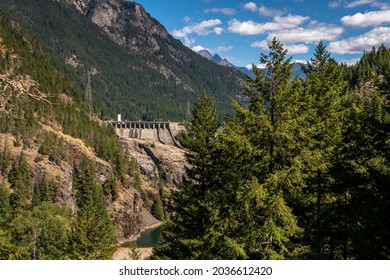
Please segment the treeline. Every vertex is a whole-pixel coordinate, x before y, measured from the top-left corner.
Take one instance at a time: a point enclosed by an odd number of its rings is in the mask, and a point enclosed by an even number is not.
[[[0,13],[0,134],[0,204],[0,259],[94,259],[109,258],[109,251],[116,238],[115,230],[108,209],[108,203],[118,198],[118,185],[128,188],[132,187],[137,166],[128,157],[120,146],[112,128],[98,121],[82,110],[82,101],[80,97],[80,88],[54,67],[37,42],[33,40],[21,30],[19,25]],[[111,164],[112,172],[103,185],[99,184],[96,176],[95,163],[81,155],[74,156],[69,146],[58,131],[83,140],[97,155]],[[75,196],[75,201],[64,201],[61,191],[63,179],[48,172],[45,167],[32,162],[41,163],[45,157],[52,163],[60,166],[65,161],[73,166],[71,181]],[[38,154],[34,160],[29,153],[29,148],[37,150]],[[44,126],[54,128],[52,132],[44,130]]]
[[[186,155],[192,167],[187,170],[188,178],[175,194],[173,218],[166,223],[163,232],[163,241],[154,251],[154,258],[159,259],[388,259],[390,255],[390,194],[389,190],[390,174],[390,126],[389,97],[390,49],[382,47],[364,55],[358,64],[352,67],[337,64],[322,42],[318,44],[313,57],[305,69],[306,79],[291,79],[291,60],[280,41],[274,38],[269,45],[269,54],[261,54],[260,62],[267,66],[267,72],[255,67],[256,79],[243,83],[243,90],[249,101],[246,105],[233,101],[237,116],[228,118],[222,125],[217,122],[215,105],[205,93],[195,106],[181,141],[190,150]]]

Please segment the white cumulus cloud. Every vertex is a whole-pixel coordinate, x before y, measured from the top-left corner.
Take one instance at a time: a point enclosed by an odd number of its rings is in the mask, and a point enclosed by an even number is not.
[[[195,45],[197,46],[193,46],[191,49],[196,52],[198,52],[202,50],[206,50],[210,51],[210,50],[200,45]]]
[[[273,17],[282,15],[286,13],[286,9],[277,9],[269,8],[263,5],[262,4],[259,8],[256,3],[252,2],[247,2],[249,3],[244,4],[244,9],[254,12],[258,12],[261,15],[267,17]]]
[[[288,51],[289,54],[305,54],[309,52],[309,46],[308,46],[304,44],[296,44],[292,45],[286,45],[284,46]]]
[[[288,50],[288,54],[304,54],[309,52],[309,46],[308,46],[304,44],[294,44],[290,45],[284,45],[284,48]],[[250,45],[253,47],[257,47],[262,49],[263,50],[268,50],[268,41],[266,40],[261,41],[255,42]]]
[[[247,2],[249,3],[244,4],[244,9],[254,12],[256,12],[258,8],[256,3],[252,2]]]
[[[302,42],[307,44],[312,43],[316,43],[322,40],[327,41],[332,41],[336,39],[343,33],[344,29],[341,27],[333,25],[329,25],[315,22],[313,22],[306,27],[305,28],[301,27],[290,29],[275,31],[268,35],[267,39],[270,40],[274,37],[278,38],[281,42],[290,43]]]
[[[380,25],[384,23],[390,23],[390,10],[384,10],[382,11],[373,11],[365,13],[358,13],[354,15],[350,16],[345,16],[341,18],[341,22],[345,25],[357,27],[363,27],[376,26]]]
[[[222,33],[223,29],[221,27],[217,27],[222,24],[222,21],[218,19],[213,19],[209,20],[205,20],[199,23],[183,27],[182,29],[176,30],[178,29],[173,30],[172,34],[176,37],[181,38],[183,38],[190,34],[194,33],[199,35],[203,35],[203,36],[211,34],[209,33],[214,33],[218,35]]]
[[[229,31],[243,35],[254,35],[263,34],[268,31],[272,31],[285,29],[297,27],[309,19],[310,18],[298,15],[292,15],[290,14],[284,17],[280,16],[276,16],[272,22],[265,22],[261,23],[255,22],[251,20],[247,21],[240,21],[236,19],[231,19],[229,22]]]
[[[369,51],[373,47],[377,47],[383,44],[390,46],[390,27],[379,27],[373,29],[368,32],[355,37],[351,37],[346,39],[330,43],[328,48],[330,52],[337,54],[361,54],[364,50]]]

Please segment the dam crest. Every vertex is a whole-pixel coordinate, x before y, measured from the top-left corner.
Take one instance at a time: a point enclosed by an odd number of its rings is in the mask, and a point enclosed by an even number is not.
[[[172,145],[182,148],[176,138],[178,135],[184,128],[184,124],[176,122],[167,122],[145,121],[123,121],[119,120],[117,121],[110,121],[110,123],[114,128],[116,133],[119,137],[146,140],[151,140],[158,141],[164,144],[168,145]]]

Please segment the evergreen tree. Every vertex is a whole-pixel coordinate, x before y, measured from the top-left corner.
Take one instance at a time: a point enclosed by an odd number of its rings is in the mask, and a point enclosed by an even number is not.
[[[5,138],[3,147],[0,146],[1,150],[0,155],[0,172],[2,176],[6,175],[7,169],[9,166],[11,159],[11,153],[8,144],[7,138]],[[1,145],[1,141],[0,143]]]
[[[5,227],[8,226],[11,216],[12,213],[10,205],[10,196],[8,191],[7,188],[0,184],[0,229]]]
[[[52,184],[47,177],[46,172],[44,171],[39,179],[38,183],[36,184],[34,188],[33,199],[33,206],[37,206],[43,203],[44,202],[52,202],[53,198],[53,190]]]
[[[205,242],[207,231],[212,225],[210,219],[211,206],[209,200],[211,195],[209,181],[211,162],[211,154],[216,132],[218,128],[215,105],[204,91],[201,96],[197,101],[192,111],[190,118],[185,124],[186,129],[182,136],[182,144],[190,150],[186,154],[187,159],[191,167],[185,170],[187,177],[174,196],[174,217],[164,225],[163,234],[163,240],[161,244],[155,248],[154,255],[155,258],[183,259],[209,259],[214,257],[208,254],[210,250],[206,248]]]
[[[334,180],[332,173],[332,168],[340,151],[340,146],[342,142],[342,135],[344,127],[344,118],[345,110],[343,106],[343,101],[344,91],[346,83],[342,79],[341,69],[331,57],[324,44],[320,42],[315,49],[314,56],[309,63],[305,71],[306,76],[305,87],[305,95],[307,99],[310,130],[307,132],[310,140],[307,144],[306,150],[307,160],[304,168],[305,172],[307,188],[305,188],[304,195],[301,199],[306,199],[309,209],[304,210],[303,224],[306,229],[306,234],[309,244],[313,246],[314,257],[319,258],[324,254],[332,255],[329,245],[333,242],[335,237],[331,229],[335,226],[334,222],[338,220],[333,212],[335,204],[333,204],[337,199],[336,190],[332,187]],[[309,202],[315,200],[315,205]]]
[[[356,79],[360,81],[360,86],[349,93],[348,106],[348,124],[344,135],[341,155],[335,167],[336,173],[335,186],[344,191],[344,216],[346,221],[343,226],[344,240],[342,247],[342,258],[371,259],[388,259],[390,255],[389,247],[390,231],[389,203],[390,199],[388,188],[388,183],[390,179],[390,126],[390,112],[388,104],[390,88],[386,78],[390,70],[382,65],[390,65],[390,49],[381,47],[364,54],[360,62],[351,69],[354,73]],[[362,75],[359,70],[367,66],[367,71],[372,72],[371,76]]]
[[[159,194],[156,199],[154,203],[152,209],[152,215],[161,221],[165,220],[164,219],[164,212],[162,202]]]
[[[52,260],[65,259],[69,258],[68,252],[70,248],[68,248],[71,235],[72,214],[69,208],[65,207],[58,207],[50,202],[46,202],[29,211],[23,212],[13,221],[12,236],[12,243],[16,245],[23,259],[45,259]]]
[[[237,102],[233,103],[237,113],[236,117],[228,121],[223,131],[219,136],[218,158],[215,162],[215,173],[213,185],[220,186],[214,195],[217,199],[214,206],[219,208],[216,226],[222,248],[219,253],[222,258],[246,258],[277,259],[291,257],[297,245],[292,243],[292,238],[297,237],[301,231],[291,208],[287,203],[289,197],[294,196],[301,188],[304,183],[302,178],[300,157],[302,152],[302,138],[306,137],[300,133],[304,129],[307,122],[302,112],[305,105],[302,95],[302,84],[297,78],[291,83],[291,58],[286,58],[287,52],[275,37],[269,45],[269,54],[262,54],[260,61],[266,65],[266,71],[253,67],[257,79],[248,81],[244,86],[244,93],[249,97],[249,106],[242,105]]]
[[[79,167],[74,170],[73,181],[73,185],[76,191],[77,219],[73,230],[72,247],[74,258],[81,259],[92,259],[103,258],[105,252],[111,245],[114,241],[114,230],[107,207],[102,187],[96,181],[95,169],[93,165],[87,158],[83,157],[80,162]]]
[[[21,211],[27,209],[30,203],[32,191],[31,185],[31,181],[30,172],[27,164],[26,157],[23,152],[15,159],[15,160],[12,166],[8,179],[10,183],[13,190],[11,197],[11,204],[14,210],[15,214],[17,214]]]

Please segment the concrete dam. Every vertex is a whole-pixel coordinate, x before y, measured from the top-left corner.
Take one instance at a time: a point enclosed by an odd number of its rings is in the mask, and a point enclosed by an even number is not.
[[[158,141],[164,144],[178,146],[176,147],[181,147],[177,140],[175,138],[184,128],[184,123],[168,122],[162,122],[140,121],[111,121],[110,123],[115,129],[117,135],[124,138],[132,138],[146,140],[151,140]]]

